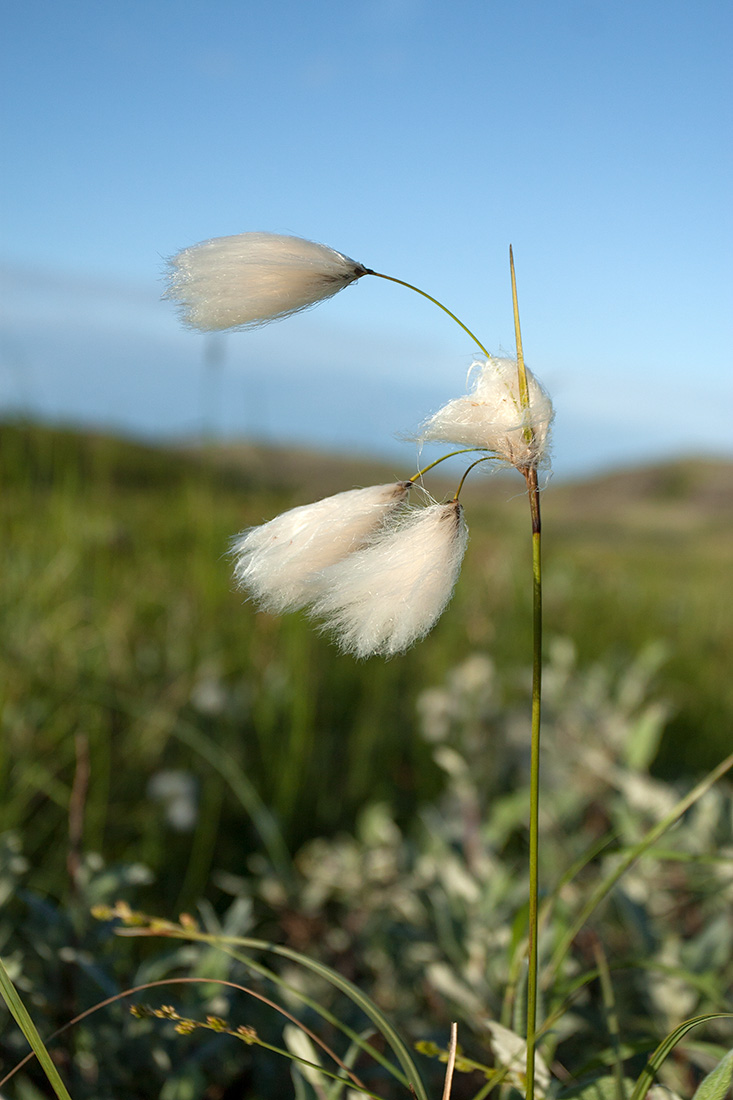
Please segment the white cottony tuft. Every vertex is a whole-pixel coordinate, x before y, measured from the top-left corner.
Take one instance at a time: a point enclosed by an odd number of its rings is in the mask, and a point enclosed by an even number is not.
[[[243,532],[234,539],[231,553],[235,559],[234,574],[238,587],[246,590],[267,610],[278,613],[302,607],[318,595],[321,572],[361,546],[405,500],[410,483],[401,482],[343,492],[311,504],[294,508],[266,523]]]
[[[379,654],[390,656],[402,651],[429,632],[449,602],[462,562],[468,535],[462,508],[457,501],[406,510],[382,529],[363,549],[355,551],[321,574],[322,593],[313,605],[313,613],[324,618],[324,626],[334,631],[343,649],[361,657]]]
[[[300,238],[261,232],[254,232],[208,240],[183,250],[168,261],[168,284],[165,297],[179,303],[183,320],[192,327],[205,331],[253,327],[296,313],[332,296],[367,272],[364,266],[327,246]]]
[[[554,414],[550,397],[530,371],[526,370],[529,396],[529,409],[521,409],[517,362],[510,358],[492,359],[487,361],[479,360],[471,364],[476,376],[470,393],[451,401],[425,422],[417,435],[421,442],[448,442],[495,452],[502,459],[521,470],[537,467],[548,457],[550,427]],[[529,428],[531,438],[527,438]]]

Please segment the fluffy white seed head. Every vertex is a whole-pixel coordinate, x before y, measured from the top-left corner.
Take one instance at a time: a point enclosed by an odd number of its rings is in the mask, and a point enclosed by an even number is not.
[[[208,240],[183,250],[169,260],[166,297],[178,303],[184,323],[203,331],[255,327],[306,309],[330,297],[366,273],[365,266],[324,245],[296,237],[254,232]]]
[[[361,546],[405,500],[410,483],[402,482],[343,492],[311,504],[294,508],[264,524],[245,531],[235,538],[231,552],[235,560],[234,574],[238,587],[246,591],[268,611],[280,613],[301,607],[317,596],[322,571]]]
[[[390,656],[402,651],[430,631],[450,600],[466,547],[468,533],[461,506],[454,502],[404,510],[372,538],[367,546],[350,554],[321,574],[320,582],[322,593],[313,605],[313,613],[323,618],[325,627],[334,631],[342,649],[361,657],[379,654]]]
[[[472,364],[473,384],[469,393],[448,403],[424,423],[418,434],[420,442],[447,442],[492,451],[507,462],[521,470],[538,466],[548,457],[550,428],[554,413],[550,397],[531,372],[527,369],[529,409],[521,410],[517,365],[513,358],[493,358],[487,361],[477,360]],[[531,428],[532,440],[526,438],[526,428]]]

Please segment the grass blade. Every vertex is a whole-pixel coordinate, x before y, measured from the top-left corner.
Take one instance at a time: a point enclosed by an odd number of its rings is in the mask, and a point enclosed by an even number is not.
[[[72,1100],[69,1095],[51,1058],[32,1020],[18,994],[1,959],[0,961],[0,993],[36,1056],[59,1100]]]
[[[428,1100],[427,1094],[418,1070],[408,1049],[397,1032],[387,1018],[368,996],[350,981],[329,967],[294,950],[284,946],[253,939],[233,937],[226,942],[254,949],[268,951],[289,959],[311,970],[340,990],[353,1001],[376,1026],[390,1045],[405,1074],[405,1083],[413,1089],[418,1100]]]
[[[733,1013],[711,1013],[691,1018],[680,1025],[675,1029],[661,1042],[652,1055],[637,1081],[631,1096],[629,1100],[643,1100],[652,1084],[659,1069],[665,1060],[677,1044],[689,1031],[698,1026],[709,1021],[719,1019],[733,1019]]]
[[[252,821],[275,869],[283,879],[288,880],[293,872],[290,855],[275,819],[263,802],[259,794],[235,759],[212,740],[191,725],[179,722],[173,732],[175,736],[210,764],[226,782],[241,805]]]
[[[733,767],[733,754],[730,754],[684,797],[680,799],[670,812],[648,832],[642,840],[628,850],[612,873],[594,889],[577,917],[559,943],[550,961],[545,977],[545,984],[548,985],[556,975],[575,938],[599,904],[604,900],[622,876],[679,818],[729,770]]]
[[[271,953],[287,959],[310,970],[341,991],[367,1016],[388,1042],[402,1068],[401,1074],[392,1066],[391,1071],[405,1086],[410,1088],[417,1100],[428,1100],[427,1092],[416,1065],[407,1047],[396,1030],[374,1002],[352,982],[324,964],[286,946],[248,937],[223,936],[199,932],[168,921],[156,920],[151,921],[141,914],[111,910],[105,914],[105,920],[117,916],[122,918],[127,926],[117,930],[118,934],[137,936],[161,936],[207,943],[226,951],[249,966],[250,960],[231,950],[238,947]]]

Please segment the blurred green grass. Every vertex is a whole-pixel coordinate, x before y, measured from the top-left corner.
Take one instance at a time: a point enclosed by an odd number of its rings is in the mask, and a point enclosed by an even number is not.
[[[0,507],[2,511],[0,683],[0,826],[20,830],[39,888],[62,893],[68,840],[68,809],[79,744],[88,746],[90,781],[85,801],[83,847],[114,861],[142,860],[156,871],[160,906],[168,913],[191,904],[208,889],[213,868],[241,874],[262,840],[242,804],[242,786],[251,786],[273,814],[291,851],[307,838],[349,827],[365,802],[384,798],[407,823],[417,806],[435,794],[440,779],[416,732],[415,697],[471,651],[488,651],[501,669],[514,670],[518,700],[527,693],[531,630],[528,519],[520,478],[479,476],[464,495],[472,540],[454,600],[433,634],[402,658],[359,663],[338,653],[301,615],[276,618],[257,612],[232,590],[226,553],[231,535],[284,509],[341,490],[409,474],[370,462],[260,447],[158,448],[102,435],[20,423],[0,425]],[[733,563],[733,467],[698,460],[621,473],[575,485],[550,483],[544,495],[546,632],[573,639],[582,665],[597,660],[620,664],[651,641],[662,641],[668,657],[659,675],[659,691],[674,709],[656,766],[662,775],[694,775],[712,766],[730,748],[733,699],[730,581]],[[167,827],[160,806],[146,794],[150,777],[162,769],[184,769],[198,779],[199,814],[191,834]]]

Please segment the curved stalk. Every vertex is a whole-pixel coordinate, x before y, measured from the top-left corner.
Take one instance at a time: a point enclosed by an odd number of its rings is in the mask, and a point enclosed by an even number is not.
[[[492,454],[486,455],[476,460],[472,463],[469,466],[465,471],[460,481],[454,497],[452,498],[454,501],[458,501],[459,496],[465,482],[469,474],[474,468],[474,467],[483,462],[496,458],[496,456]]]
[[[426,473],[444,461],[461,454],[476,452],[480,448],[472,447],[462,448],[441,456],[422,468],[406,481],[413,484]]]
[[[398,278],[374,271],[370,269],[366,269],[364,274],[370,275],[390,281],[412,290],[430,301],[441,309],[465,331],[487,357],[489,360],[492,356],[471,330],[450,310],[437,299],[414,285]]]

